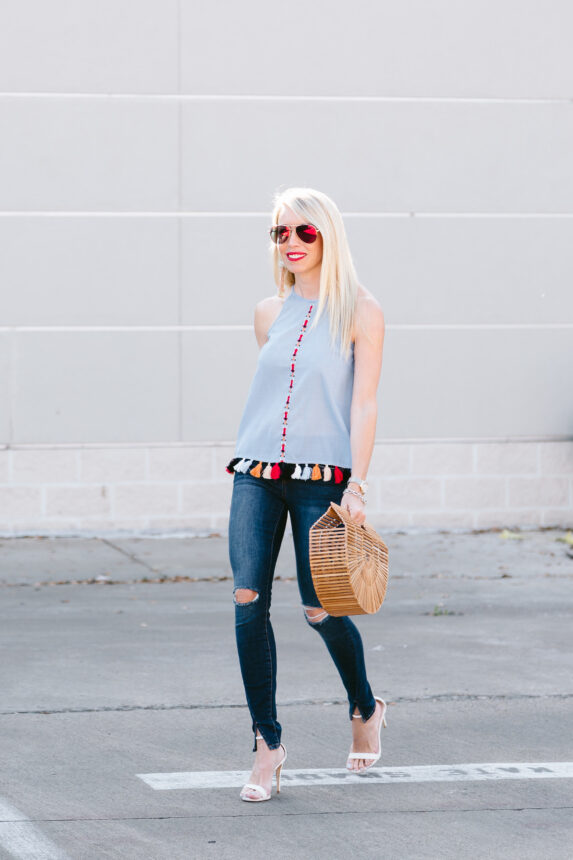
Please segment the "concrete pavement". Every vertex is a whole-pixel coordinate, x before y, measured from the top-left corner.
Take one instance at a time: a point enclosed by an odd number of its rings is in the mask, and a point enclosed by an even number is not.
[[[303,619],[296,585],[292,539],[287,528],[276,571],[272,613],[279,656],[278,703],[288,757],[281,795],[264,804],[242,804],[236,787],[153,789],[144,775],[250,771],[251,728],[235,653],[231,575],[224,537],[177,539],[17,539],[0,541],[0,599],[2,770],[0,797],[0,857],[75,858],[152,858],[344,857],[355,849],[365,858],[570,858],[573,832],[573,780],[521,769],[516,778],[498,778],[510,766],[573,761],[572,585],[573,565],[560,531],[523,531],[520,538],[503,538],[498,531],[475,534],[384,534],[390,552],[391,578],[385,604],[376,616],[357,618],[364,640],[371,686],[390,703],[379,772],[387,768],[388,784],[350,783],[342,774],[350,735],[343,689],[322,641]],[[437,771],[471,764],[488,765],[480,779],[409,781],[408,768],[433,764]],[[322,774],[330,774],[334,784],[315,784]],[[400,770],[403,781],[390,781]]]

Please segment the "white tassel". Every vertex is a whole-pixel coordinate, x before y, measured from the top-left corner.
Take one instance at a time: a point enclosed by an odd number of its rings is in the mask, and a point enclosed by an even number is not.
[[[306,480],[310,479],[311,475],[311,469],[309,465],[306,465],[302,475],[302,480]]]
[[[332,473],[330,467],[327,465],[325,465],[324,470],[323,480],[325,481],[329,481],[332,477]]]
[[[245,458],[238,464],[237,465],[236,470],[245,473],[247,472],[250,466],[253,461],[251,459]]]
[[[291,477],[293,479],[300,479],[302,475],[301,470],[301,466],[298,464],[296,464],[296,467]]]
[[[269,479],[271,478],[272,466],[270,461],[263,471],[262,476],[264,478]]]

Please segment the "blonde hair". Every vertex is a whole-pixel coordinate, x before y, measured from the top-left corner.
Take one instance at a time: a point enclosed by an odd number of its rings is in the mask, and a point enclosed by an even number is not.
[[[333,200],[322,192],[306,187],[292,187],[276,193],[273,199],[272,224],[276,226],[281,206],[287,206],[307,223],[311,223],[319,229],[323,242],[322,259],[317,313],[310,328],[317,324],[328,300],[331,342],[340,337],[341,353],[349,359],[359,282],[352,258],[341,214]],[[278,295],[283,297],[285,284],[292,289],[296,277],[282,265],[278,246],[271,241],[270,250],[275,281],[279,288]]]

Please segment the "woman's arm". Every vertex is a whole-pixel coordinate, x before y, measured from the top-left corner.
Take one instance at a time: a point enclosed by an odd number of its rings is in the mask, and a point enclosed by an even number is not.
[[[377,403],[376,394],[380,378],[385,327],[384,313],[374,296],[367,295],[359,298],[356,312],[354,354],[354,378],[350,417],[350,438],[352,461],[352,475],[362,480],[366,479],[375,441],[377,417]],[[347,492],[343,499],[344,506],[348,509],[353,520],[360,524],[366,519],[365,506],[359,498]],[[355,484],[352,489],[360,490]]]

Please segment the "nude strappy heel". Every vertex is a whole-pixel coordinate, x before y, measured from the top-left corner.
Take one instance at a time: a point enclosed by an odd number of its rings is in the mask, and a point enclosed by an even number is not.
[[[272,793],[272,776],[271,778],[271,790],[268,794],[262,785],[250,783],[246,783],[240,793],[240,797],[243,801],[252,802],[260,802],[270,800]],[[283,765],[287,757],[287,750],[281,742],[280,746],[284,749],[284,757],[274,769],[274,774],[276,775],[277,793],[280,793],[280,777]],[[246,789],[259,793],[260,797],[250,797],[243,794]],[[256,739],[263,739],[261,735],[256,735]]]
[[[371,760],[369,764],[354,772],[361,773],[369,769],[380,759],[381,753],[381,732],[382,726],[387,727],[385,715],[386,715],[387,705],[385,701],[379,697],[375,697],[376,701],[381,703],[383,707],[382,713],[379,726],[379,734],[378,753],[361,752],[349,753],[347,761],[350,759],[360,759]],[[361,718],[361,714],[353,714],[352,718]],[[348,766],[347,764],[347,769],[351,770]]]

